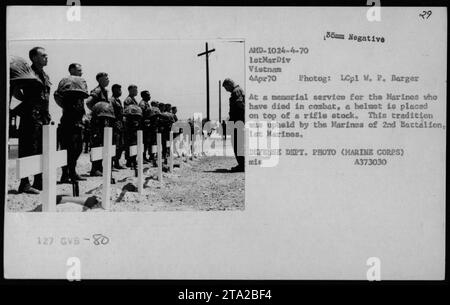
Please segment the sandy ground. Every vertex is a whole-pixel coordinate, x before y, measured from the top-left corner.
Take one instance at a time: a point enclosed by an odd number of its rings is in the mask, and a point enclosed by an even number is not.
[[[175,168],[173,173],[163,173],[163,182],[156,181],[157,169],[148,165],[144,165],[144,177],[146,181],[143,196],[135,192],[122,192],[123,186],[129,183],[137,186],[137,180],[133,169],[114,171],[113,176],[116,181],[112,186],[111,203],[111,211],[190,211],[197,210],[201,211],[212,210],[244,210],[244,173],[231,173],[227,170],[236,165],[236,161],[230,152],[231,145],[228,140],[226,144],[227,156],[213,156],[208,151],[206,156],[200,156],[196,158],[184,157],[174,158],[174,164],[180,164],[180,168]],[[40,195],[17,194],[17,189],[20,181],[15,178],[15,159],[9,159],[8,190],[6,212],[41,211]],[[86,177],[88,181],[79,181],[80,196],[87,197],[95,195],[100,199],[102,191],[102,177],[89,177],[88,173],[91,165],[88,154],[83,154],[78,161],[77,170],[80,175]],[[64,211],[73,212],[77,211],[96,212],[105,211],[99,206],[89,209],[74,203],[57,204],[57,211]],[[68,184],[57,184],[57,194],[72,196],[72,186]],[[57,180],[61,175],[61,169],[57,169]]]

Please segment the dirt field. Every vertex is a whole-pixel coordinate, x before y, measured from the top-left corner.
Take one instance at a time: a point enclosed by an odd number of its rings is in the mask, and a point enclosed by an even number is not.
[[[187,157],[174,158],[175,164],[179,164],[180,168],[174,168],[174,173],[163,173],[163,182],[156,181],[157,169],[148,165],[144,165],[145,188],[142,197],[136,192],[122,192],[123,186],[129,183],[136,185],[137,179],[132,168],[113,172],[113,176],[116,181],[112,186],[111,205],[111,211],[190,211],[197,210],[201,211],[212,210],[244,210],[244,173],[231,173],[227,170],[236,165],[235,157],[211,156],[203,156],[191,159]],[[6,211],[13,212],[41,211],[40,195],[16,194],[19,182],[15,177],[14,160],[9,160],[8,193]],[[79,181],[80,196],[87,197],[95,195],[101,197],[102,189],[102,177],[91,177],[87,176],[91,165],[88,154],[83,154],[78,161],[77,171],[82,176],[86,177],[88,181]],[[79,204],[71,203],[57,204],[57,211],[64,211],[73,212],[77,211],[96,212],[104,211],[101,207],[97,206],[91,209],[87,209]],[[72,186],[68,184],[57,184],[57,194],[72,196]],[[58,169],[57,180],[61,175],[61,169]]]

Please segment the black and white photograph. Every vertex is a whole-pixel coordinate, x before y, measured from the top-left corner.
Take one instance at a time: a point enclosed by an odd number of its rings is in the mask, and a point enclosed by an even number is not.
[[[7,212],[71,211],[183,211],[244,210],[244,155],[234,155],[233,132],[227,132],[226,122],[245,121],[244,41],[215,40],[207,42],[196,40],[63,40],[45,41],[11,41],[8,46],[10,58],[10,93],[8,155],[8,187]],[[111,127],[111,165],[106,168],[103,164],[105,141],[105,127]],[[41,159],[50,158],[49,168],[33,167]],[[51,206],[42,203],[49,194],[56,197]]]
[[[4,234],[4,278],[11,280],[61,280],[71,282],[95,280],[202,280],[214,282],[218,289],[195,290],[185,286],[166,294],[167,300],[190,301],[200,304],[218,301],[264,302],[281,297],[269,286],[238,289],[218,281],[356,281],[364,283],[398,281],[445,281],[446,272],[446,237],[447,7],[421,5],[405,7],[361,3],[356,6],[218,6],[134,6],[130,4],[97,6],[80,0],[53,6],[6,5],[6,22],[4,99],[2,111],[4,126]]]

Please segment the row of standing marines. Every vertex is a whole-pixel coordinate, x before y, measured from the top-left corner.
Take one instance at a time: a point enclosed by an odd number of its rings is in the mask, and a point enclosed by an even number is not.
[[[73,86],[75,80],[82,83],[87,88],[86,82],[82,78],[82,66],[77,63],[69,64],[69,71],[70,77],[62,79],[54,93],[55,102],[62,108],[62,115],[57,131],[59,148],[67,150],[67,166],[63,167],[60,183],[69,183],[86,180],[77,173],[76,169],[78,159],[83,151],[84,142],[89,142],[89,147],[98,147],[103,146],[103,133],[104,127],[113,127],[113,145],[116,145],[116,154],[112,161],[115,169],[126,169],[120,162],[121,156],[125,151],[126,166],[134,168],[136,164],[136,156],[130,156],[129,147],[137,144],[137,130],[141,128],[144,132],[144,163],[155,162],[155,155],[151,150],[152,145],[156,145],[156,134],[161,132],[163,141],[167,141],[172,126],[178,119],[176,115],[177,108],[171,105],[151,100],[150,92],[146,89],[140,93],[141,97],[140,103],[136,99],[139,90],[136,85],[128,86],[128,95],[122,104],[120,98],[122,94],[122,88],[118,83],[111,86],[112,96],[108,92],[109,79],[107,73],[101,72],[96,75],[98,86],[92,90],[87,98],[77,93],[65,91],[67,86]],[[19,158],[42,153],[42,126],[50,124],[51,118],[49,111],[50,79],[43,69],[47,65],[48,57],[44,49],[40,47],[29,50],[29,57],[32,62],[31,69],[38,78],[43,87],[31,82],[24,86],[11,86],[11,95],[23,102],[11,113],[21,117],[18,133],[19,143]],[[32,186],[28,178],[22,178],[18,189],[19,193],[38,194],[42,187],[42,174],[36,174]],[[102,176],[102,160],[92,162],[90,176]],[[167,157],[167,148],[163,145],[163,156]],[[91,112],[86,115],[85,104]],[[68,85],[68,78],[73,82]]]
[[[61,106],[63,110],[60,127],[61,149],[67,149],[70,162],[67,168],[63,168],[62,183],[70,183],[73,179],[84,180],[76,172],[76,161],[83,149],[83,142],[81,138],[88,140],[91,147],[98,147],[103,145],[103,133],[104,127],[113,127],[113,143],[116,147],[116,154],[113,160],[113,167],[117,169],[125,169],[119,162],[125,151],[126,167],[134,168],[136,164],[136,156],[130,156],[129,147],[137,144],[137,130],[142,129],[144,133],[144,165],[151,161],[155,166],[156,158],[150,147],[156,144],[156,134],[161,132],[163,141],[167,141],[172,126],[178,119],[176,115],[177,109],[170,104],[166,104],[155,101],[150,102],[151,96],[148,90],[141,91],[141,100],[138,104],[136,97],[139,91],[136,85],[128,85],[128,95],[122,104],[120,98],[122,94],[122,87],[118,84],[111,85],[112,94],[109,98],[107,87],[109,83],[108,73],[101,72],[96,75],[98,86],[91,91],[89,97],[85,100],[70,101],[66,99],[66,106],[64,103],[65,99],[56,98],[60,87],[55,93],[55,100],[62,100]],[[92,162],[90,176],[102,176],[102,160]],[[81,64],[73,64],[68,68],[72,75],[81,76],[82,72]],[[87,119],[84,112],[84,101],[91,112],[91,118]],[[65,141],[69,135],[76,135],[77,141]],[[163,157],[167,156],[166,147],[163,147]],[[73,150],[74,155],[70,156]]]
[[[118,83],[111,86],[112,96],[108,92],[109,79],[107,73],[101,72],[96,75],[98,85],[87,95],[87,85],[82,77],[82,66],[77,63],[69,64],[70,76],[63,79],[54,93],[55,102],[63,109],[60,123],[58,127],[58,141],[60,148],[67,150],[67,165],[62,170],[61,183],[71,183],[85,179],[76,172],[77,161],[83,151],[83,144],[88,138],[91,147],[98,147],[103,146],[103,133],[104,127],[113,127],[113,143],[116,147],[116,154],[112,161],[114,169],[122,169],[126,168],[120,163],[121,156],[125,151],[126,167],[136,167],[136,156],[130,156],[129,147],[137,144],[137,130],[142,129],[144,134],[144,163],[155,162],[156,157],[151,148],[156,144],[156,134],[161,132],[163,144],[167,142],[172,125],[178,120],[176,114],[178,109],[170,104],[151,101],[151,96],[148,90],[140,91],[141,101],[137,102],[138,89],[136,85],[128,85],[128,95],[123,102],[119,99],[122,95],[122,88]],[[21,117],[18,133],[19,143],[19,158],[42,153],[42,126],[50,124],[49,101],[51,82],[43,68],[47,65],[48,57],[44,48],[36,47],[29,51],[29,57],[32,63],[31,69],[38,82],[31,83],[19,82],[13,82],[14,77],[10,75],[11,81],[11,95],[23,102],[10,113]],[[224,88],[231,93],[230,102],[230,121],[245,121],[245,96],[243,90],[230,79],[226,79],[223,84]],[[42,189],[42,174],[36,174],[32,186],[28,178],[22,178],[18,189],[19,193],[39,194]],[[236,129],[233,146],[238,165],[231,170],[236,171],[244,171],[244,157],[237,154]],[[102,161],[92,161],[90,176],[102,176]],[[167,161],[167,147],[163,145],[162,157]],[[76,87],[81,90],[66,90],[69,86]],[[91,112],[88,116],[85,111],[85,104]]]

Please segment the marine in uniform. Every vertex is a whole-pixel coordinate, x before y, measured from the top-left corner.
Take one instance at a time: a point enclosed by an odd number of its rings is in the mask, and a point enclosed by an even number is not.
[[[86,179],[79,176],[76,171],[76,167],[77,161],[83,150],[83,128],[84,130],[83,118],[85,114],[84,103],[84,98],[88,97],[87,85],[85,80],[81,78],[82,74],[82,69],[80,64],[71,64],[69,67],[70,77],[66,77],[61,80],[54,94],[55,101],[62,109],[62,115],[60,123],[61,139],[61,148],[67,150],[67,166],[62,167],[62,172],[61,183],[70,183],[77,180],[82,181]]]
[[[174,123],[178,121],[178,118],[176,114],[177,112],[177,108],[176,106],[172,106],[171,108],[171,112],[174,120]],[[180,134],[179,132],[174,132],[173,135],[173,139],[177,138]]]
[[[31,69],[37,77],[37,81],[23,86],[12,88],[13,96],[23,102],[15,109],[20,118],[20,124],[18,132],[18,157],[21,158],[41,154],[42,152],[42,127],[49,124],[51,120],[49,109],[49,98],[51,82],[48,76],[43,69],[47,64],[48,58],[44,48],[40,47],[35,47],[29,51],[29,57],[32,62]],[[28,177],[22,178],[18,190],[20,193],[39,194],[39,190],[42,190],[42,174],[38,174],[34,176],[32,187]]]
[[[158,107],[159,103],[158,101],[152,101],[150,105],[152,105],[151,106],[144,115],[144,120],[148,120],[149,125],[149,129],[148,138],[147,140],[149,144],[150,161],[152,161],[154,166],[156,166],[156,152],[152,152],[152,147],[157,144],[157,140],[156,135],[158,131],[158,120],[159,120],[158,116],[161,112]]]
[[[161,112],[162,113],[157,116],[159,116],[158,125],[158,132],[161,133],[162,143],[162,155],[165,160],[165,163],[167,163],[167,152],[168,154],[167,145],[167,141],[169,140],[169,136],[172,125],[174,123],[174,119],[172,114],[171,111],[171,105],[169,104],[160,103],[159,107]]]
[[[125,166],[135,168],[137,164],[136,161],[136,156],[129,156],[129,148],[132,146],[137,144],[137,132],[141,127],[142,114],[142,110],[139,106],[135,105],[130,105],[124,109],[125,123],[126,142],[127,152],[126,150],[127,162]]]
[[[124,109],[131,105],[138,105],[138,103],[135,98],[137,96],[138,90],[137,86],[132,84],[128,86],[128,90],[129,94],[124,101]]]
[[[90,96],[86,99],[86,105],[90,111],[93,107],[97,102],[105,101],[103,102],[109,102],[108,95],[108,91],[106,88],[109,84],[109,79],[108,74],[104,72],[101,72],[96,75],[96,79],[99,85],[90,92]]]
[[[121,156],[125,148],[125,131],[124,124],[123,107],[121,102],[120,97],[122,93],[120,84],[115,84],[111,87],[112,89],[112,96],[110,101],[114,109],[115,119],[113,131],[114,135],[113,141],[116,146],[116,155],[114,159],[114,168],[119,169],[126,169],[120,163]]]
[[[115,118],[113,106],[109,102],[101,101],[95,104],[92,109],[91,130],[91,148],[103,146],[104,127],[112,127],[114,123],[116,118]],[[90,174],[92,176],[102,176],[103,167],[102,164],[102,160],[92,162]]]
[[[96,74],[96,79],[99,85],[91,91],[89,96],[86,100],[86,105],[89,110],[93,111],[94,107],[97,103],[103,102],[110,105],[108,97],[108,92],[106,88],[109,84],[109,79],[108,74],[104,72],[101,72]],[[99,120],[97,116],[92,112],[92,116],[90,124],[91,132],[90,136],[91,138],[91,147],[98,147],[103,145],[103,138],[101,138],[101,142],[102,143],[98,144],[99,128],[99,123],[104,123],[104,119]],[[102,176],[102,160],[97,161],[93,161],[90,173],[91,176]],[[112,126],[110,120],[108,120],[109,125],[107,126]],[[101,118],[105,118],[104,114]],[[103,129],[100,133],[103,134]],[[114,117],[114,110],[113,112],[112,112]],[[96,139],[93,138],[96,137]]]
[[[240,122],[245,123],[245,94],[243,90],[240,86],[235,84],[233,80],[226,78],[223,82],[223,86],[226,91],[230,92],[229,105],[229,121],[235,122]],[[243,155],[244,149],[244,129],[242,128],[235,127],[232,136],[233,149],[238,165],[230,170],[238,172],[245,170],[245,156]],[[238,142],[238,133],[242,141]]]
[[[147,157],[147,152],[149,152],[150,140],[149,142],[150,135],[149,137],[150,129],[150,120],[149,115],[151,111],[151,107],[149,103],[150,99],[151,101],[151,96],[149,91],[147,90],[143,90],[145,91],[141,91],[141,101],[139,102],[139,106],[142,110],[143,116],[142,127],[143,131],[144,149],[144,150],[143,154],[144,164],[147,164],[149,160]]]
[[[171,112],[173,115],[173,117],[176,123],[178,120],[176,113],[177,113],[177,108],[176,106],[172,106],[171,108]]]

